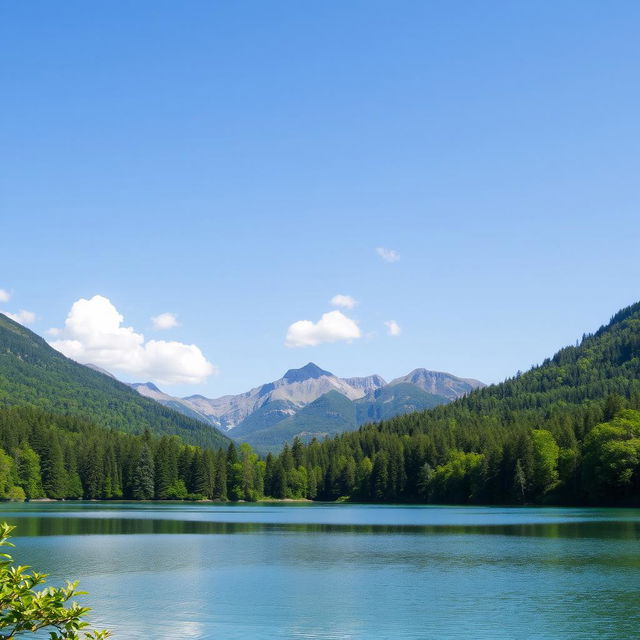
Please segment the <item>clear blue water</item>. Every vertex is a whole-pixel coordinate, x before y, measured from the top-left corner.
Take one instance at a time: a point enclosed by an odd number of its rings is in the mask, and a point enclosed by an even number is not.
[[[395,639],[626,639],[640,636],[640,510],[603,509],[431,507],[342,505],[250,505],[91,503],[3,504],[0,519],[17,525],[15,559],[50,574],[50,583],[62,583],[66,578],[81,579],[81,587],[90,592],[83,602],[93,607],[90,619],[98,627],[108,627],[119,640],[149,639]]]

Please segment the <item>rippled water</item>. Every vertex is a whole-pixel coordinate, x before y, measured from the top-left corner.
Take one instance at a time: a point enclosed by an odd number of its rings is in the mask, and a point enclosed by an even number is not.
[[[99,627],[109,627],[117,640],[195,638],[222,639],[312,638],[335,639],[551,639],[625,639],[640,636],[640,510],[589,509],[531,509],[332,505],[211,505],[104,503],[34,503],[25,505],[3,504],[0,517],[18,526],[14,558],[49,573],[51,583],[79,577],[93,611],[90,619]]]

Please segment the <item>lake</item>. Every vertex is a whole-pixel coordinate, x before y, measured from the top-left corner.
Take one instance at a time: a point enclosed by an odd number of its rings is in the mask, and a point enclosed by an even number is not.
[[[240,505],[92,502],[3,504],[0,519],[17,525],[14,558],[50,575],[49,582],[56,585],[67,579],[80,579],[82,588],[91,593],[82,602],[93,607],[90,620],[98,627],[110,628],[118,640],[151,639],[383,639],[626,639],[640,635],[640,510],[596,509],[387,506],[332,504]]]

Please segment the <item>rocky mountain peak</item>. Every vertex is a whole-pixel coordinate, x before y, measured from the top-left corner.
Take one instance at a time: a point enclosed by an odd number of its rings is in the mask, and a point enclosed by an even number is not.
[[[433,371],[422,368],[415,369],[405,376],[393,380],[390,384],[391,386],[399,384],[408,383],[414,385],[431,394],[440,395],[452,400],[468,393],[476,388],[485,386],[482,382],[472,379],[464,378],[460,378],[446,372]]]
[[[333,376],[333,374],[318,367],[315,363],[310,362],[304,366],[298,369],[291,369],[286,372],[283,377],[282,380],[290,384],[297,382],[301,382],[310,379],[316,379],[325,376]]]
[[[388,383],[378,374],[374,374],[366,377],[359,377],[343,378],[343,381],[352,387],[361,390],[366,394],[374,392]]]

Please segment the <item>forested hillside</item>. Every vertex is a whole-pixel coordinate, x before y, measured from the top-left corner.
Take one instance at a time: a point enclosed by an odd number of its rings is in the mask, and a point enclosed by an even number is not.
[[[80,417],[91,421],[97,425],[128,433],[141,433],[147,429],[156,434],[178,434],[188,443],[211,447],[227,446],[229,440],[211,426],[188,417],[141,396],[128,386],[110,377],[70,360],[52,348],[41,338],[21,325],[0,314],[0,407],[36,407],[52,413]]]
[[[13,407],[0,409],[0,499],[18,500],[44,498],[61,499],[196,499],[213,498],[221,500],[256,499],[262,494],[263,462],[244,444],[238,452],[232,443],[228,449],[211,450],[184,444],[178,436],[155,436],[147,431],[139,436],[105,429],[84,418],[51,414],[36,408]]]
[[[317,498],[332,499],[347,495],[354,499],[387,501],[410,500],[444,503],[476,503],[505,504],[531,502],[568,503],[640,504],[640,413],[631,410],[640,410],[640,302],[619,312],[595,334],[584,336],[579,346],[567,347],[538,366],[501,384],[480,389],[448,405],[366,426],[328,441],[295,446],[295,455],[287,448],[280,457],[267,459],[266,492],[296,496],[304,479],[312,477]]]

